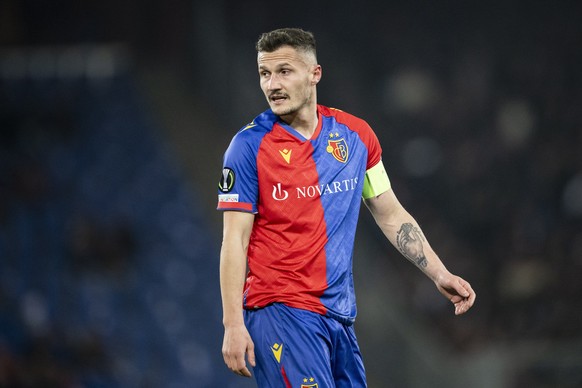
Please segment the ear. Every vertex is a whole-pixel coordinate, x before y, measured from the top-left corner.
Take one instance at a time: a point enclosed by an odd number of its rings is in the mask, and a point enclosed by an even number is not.
[[[312,85],[316,85],[321,79],[322,75],[322,69],[321,65],[317,64],[318,65],[314,65],[312,73],[312,82],[311,80]]]

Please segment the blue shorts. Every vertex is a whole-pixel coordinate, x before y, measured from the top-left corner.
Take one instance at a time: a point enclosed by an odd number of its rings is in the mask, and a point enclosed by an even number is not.
[[[261,309],[245,311],[245,322],[255,346],[256,367],[252,370],[260,388],[330,388],[367,387],[362,358],[352,325],[348,326],[328,317],[309,311],[288,307],[282,304],[274,304]]]

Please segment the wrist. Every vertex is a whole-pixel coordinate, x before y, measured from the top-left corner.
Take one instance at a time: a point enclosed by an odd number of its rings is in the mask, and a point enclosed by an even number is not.
[[[242,314],[239,315],[241,316],[233,317],[224,317],[223,320],[223,325],[225,328],[229,328],[241,326],[244,326],[244,320],[242,316]]]
[[[443,266],[442,267],[437,269],[431,273],[429,275],[432,280],[436,283],[439,283],[442,279],[447,278],[450,274],[448,270]]]

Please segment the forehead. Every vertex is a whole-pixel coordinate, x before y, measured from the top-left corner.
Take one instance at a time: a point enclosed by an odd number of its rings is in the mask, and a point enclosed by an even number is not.
[[[257,58],[257,62],[260,67],[270,67],[279,65],[285,63],[292,64],[302,64],[306,65],[309,60],[309,54],[295,49],[289,46],[282,46],[282,47],[272,52],[259,52]]]

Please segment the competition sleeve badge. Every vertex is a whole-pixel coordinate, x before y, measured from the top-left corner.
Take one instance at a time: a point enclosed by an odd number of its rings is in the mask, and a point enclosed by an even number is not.
[[[235,181],[235,174],[233,170],[227,167],[225,167],[222,171],[222,175],[219,184],[219,190],[224,193],[229,193],[232,189],[234,185]]]
[[[229,194],[233,187],[235,182],[235,174],[233,170],[229,168],[224,168],[222,171],[222,175],[219,184],[219,189],[222,194],[219,194],[218,197],[219,204],[229,202],[239,202],[239,195],[234,193]]]
[[[348,146],[346,141],[343,137],[336,140],[332,140],[341,136],[337,132],[335,133],[330,133],[329,135],[330,139],[328,139],[328,145],[326,149],[327,152],[332,154],[337,161],[344,163],[346,163],[348,159]]]

